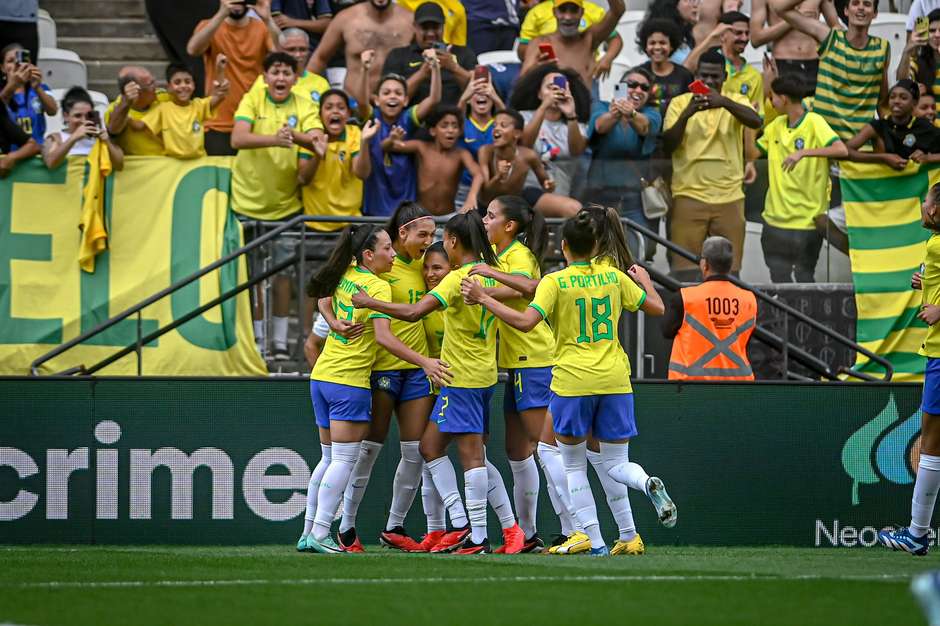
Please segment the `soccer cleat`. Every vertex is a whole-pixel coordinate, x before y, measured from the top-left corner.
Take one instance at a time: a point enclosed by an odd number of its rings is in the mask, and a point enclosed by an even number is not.
[[[647,481],[646,486],[647,494],[655,508],[658,517],[661,524],[667,528],[671,528],[675,526],[677,522],[677,508],[672,500],[668,495],[662,480],[657,477],[650,477]]]
[[[297,542],[296,549],[299,552],[303,552],[307,550],[306,545],[308,534],[303,534]]]
[[[634,538],[628,541],[618,540],[610,551],[610,555],[641,555],[645,553],[645,546],[639,534],[637,534]]]
[[[461,547],[454,552],[454,554],[461,555],[488,554],[492,552],[488,539],[485,538],[481,543],[475,544],[468,538]]]
[[[406,552],[419,552],[423,551],[420,544],[409,537],[402,526],[398,526],[390,530],[386,530],[381,533],[379,538],[381,544],[389,548],[400,550]]]
[[[541,553],[544,549],[544,542],[536,532],[532,537],[525,539],[525,541],[521,553]]]
[[[913,579],[911,585],[911,591],[920,604],[929,626],[940,626],[940,572],[936,571],[921,573]]]
[[[290,361],[290,356],[289,352],[286,347],[275,347],[273,355],[273,359],[276,361]]]
[[[916,556],[924,556],[928,553],[929,545],[929,536],[926,534],[920,538],[912,536],[909,528],[905,527],[894,531],[880,531],[877,538],[878,542],[883,546],[896,551],[904,551]]]
[[[568,555],[582,553],[591,550],[591,542],[589,536],[580,531],[575,531],[565,542],[560,545],[552,547],[549,551],[552,554]]]
[[[567,536],[563,534],[555,534],[552,539],[551,543],[549,547],[550,548],[556,547],[562,544],[568,540]]]
[[[610,551],[606,545],[599,548],[590,548],[590,556],[595,557],[606,557],[611,555]]]
[[[307,551],[323,554],[338,554],[343,552],[343,548],[336,543],[331,536],[327,536],[321,540],[317,540],[312,533],[307,538]]]
[[[364,553],[365,551],[354,527],[346,531],[338,533],[338,543],[343,551],[351,553]]]
[[[437,545],[446,532],[442,530],[432,531],[424,536],[419,544],[420,550],[416,550],[419,552],[431,552],[433,548]]]
[[[501,554],[516,554],[522,551],[525,544],[525,536],[521,528],[518,524],[514,524],[512,527],[503,529],[504,545],[499,547],[495,552]]]
[[[446,533],[441,537],[439,542],[429,551],[433,553],[447,553],[452,552],[460,548],[470,535],[470,529],[468,525],[467,527]]]

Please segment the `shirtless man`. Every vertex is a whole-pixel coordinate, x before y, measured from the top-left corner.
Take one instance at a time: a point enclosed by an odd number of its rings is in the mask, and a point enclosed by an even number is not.
[[[462,116],[456,107],[443,106],[434,109],[424,122],[433,141],[412,140],[402,141],[404,130],[396,127],[382,145],[382,150],[417,155],[418,202],[434,216],[452,214],[455,210],[455,199],[463,170],[467,170],[472,177],[470,188],[461,212],[469,211],[477,207],[477,196],[483,181],[480,169],[470,152],[457,145],[462,130]]]
[[[547,217],[571,217],[581,209],[580,203],[571,198],[551,193],[554,188],[554,181],[548,177],[541,159],[531,148],[519,145],[524,127],[524,120],[518,112],[507,110],[497,114],[494,120],[493,143],[479,148],[478,159],[483,177],[482,193],[479,204],[486,207],[492,199],[502,195],[520,195],[533,207],[539,210]],[[531,170],[542,187],[525,186],[526,179]]]
[[[360,59],[361,53],[366,50],[375,50],[375,57],[370,69],[369,84],[374,85],[378,80],[387,54],[394,48],[410,45],[413,34],[413,13],[389,0],[367,0],[341,12],[333,18],[307,66],[308,71],[323,75],[329,61],[342,45],[345,51],[347,71],[343,89],[361,103],[368,98],[368,93],[359,93],[361,82],[360,77],[363,70]]]
[[[818,55],[818,43],[813,37],[794,29],[768,6],[768,0],[752,0],[752,13],[750,23],[752,46],[757,47],[766,44],[772,48],[772,54],[778,75],[798,74],[815,90],[819,62]],[[817,20],[821,12],[830,27],[839,27],[839,22],[834,3],[830,0],[804,0],[797,8],[798,13]]]
[[[595,66],[595,53],[598,47],[606,41],[617,25],[618,21],[625,11],[625,0],[610,0],[610,9],[601,20],[582,32],[578,32],[584,12],[583,0],[554,0],[554,13],[559,29],[552,34],[535,38],[528,46],[520,74],[524,74],[538,64],[556,61],[549,53],[540,51],[540,45],[547,44],[551,45],[559,67],[572,69],[578,72],[587,88],[591,88]]]

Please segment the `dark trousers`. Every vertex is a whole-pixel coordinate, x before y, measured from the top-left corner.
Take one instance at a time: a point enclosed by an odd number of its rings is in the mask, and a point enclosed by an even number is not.
[[[478,55],[487,52],[512,49],[519,32],[518,27],[507,25],[496,25],[491,23],[471,20],[468,24],[467,38],[468,46]]]
[[[204,144],[208,156],[233,156],[237,154],[237,151],[231,147],[231,134],[213,130],[206,130],[204,138]]]
[[[792,282],[807,283],[815,282],[814,274],[822,243],[822,237],[817,230],[804,230],[784,229],[764,224],[761,238],[761,242],[766,264],[770,270],[771,280],[775,283],[788,283]]]
[[[36,22],[22,22],[0,21],[0,49],[4,48],[8,45],[14,43],[18,43],[25,49],[29,51],[34,64],[39,65],[37,61],[39,49],[38,26]]]

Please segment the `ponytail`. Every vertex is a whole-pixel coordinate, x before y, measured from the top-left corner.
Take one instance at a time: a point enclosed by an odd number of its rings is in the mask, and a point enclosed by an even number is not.
[[[426,209],[416,202],[407,201],[400,203],[391,216],[385,229],[388,233],[393,244],[399,240],[399,229],[403,226],[422,218],[430,218],[432,217]]]
[[[530,206],[521,196],[503,195],[494,199],[501,206],[505,220],[517,222],[516,236],[532,253],[536,258],[537,262],[541,264],[547,247],[548,239],[548,228],[542,213]]]
[[[496,266],[499,262],[490,244],[481,218],[476,211],[456,215],[447,222],[444,228],[445,232],[455,236],[465,250],[472,252],[475,256],[491,266]]]
[[[606,208],[598,205],[589,205],[585,209],[592,218],[597,245],[594,256],[609,259],[624,272],[635,263],[634,258],[627,244],[626,237],[618,211],[610,206]]]
[[[343,229],[342,233],[325,265],[315,274],[310,279],[307,286],[307,294],[312,297],[319,298],[332,296],[341,279],[354,259],[361,264],[364,250],[374,250],[378,234],[383,229],[371,224],[350,225]]]

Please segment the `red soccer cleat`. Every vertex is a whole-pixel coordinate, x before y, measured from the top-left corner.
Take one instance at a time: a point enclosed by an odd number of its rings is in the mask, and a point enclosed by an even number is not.
[[[464,542],[463,546],[456,551],[455,554],[460,555],[464,555],[487,554],[491,553],[490,545],[488,539],[484,539],[480,544],[474,544],[469,539]]]
[[[357,534],[354,528],[342,533],[337,533],[338,543],[343,550],[348,553],[364,553],[365,551]]]
[[[467,527],[449,532],[444,534],[436,545],[430,551],[433,553],[448,553],[460,548],[470,535],[470,529],[468,525]]]
[[[447,532],[440,530],[438,531],[432,531],[425,535],[420,543],[418,544],[420,548],[419,552],[431,552],[434,547],[439,543],[441,539]]]
[[[517,523],[509,528],[503,529],[504,545],[497,549],[494,553],[503,554],[516,554],[522,552],[526,545],[526,539],[524,533]]]
[[[419,552],[423,551],[420,544],[409,537],[403,527],[399,526],[389,530],[383,531],[379,538],[381,543],[387,547],[407,552]]]

